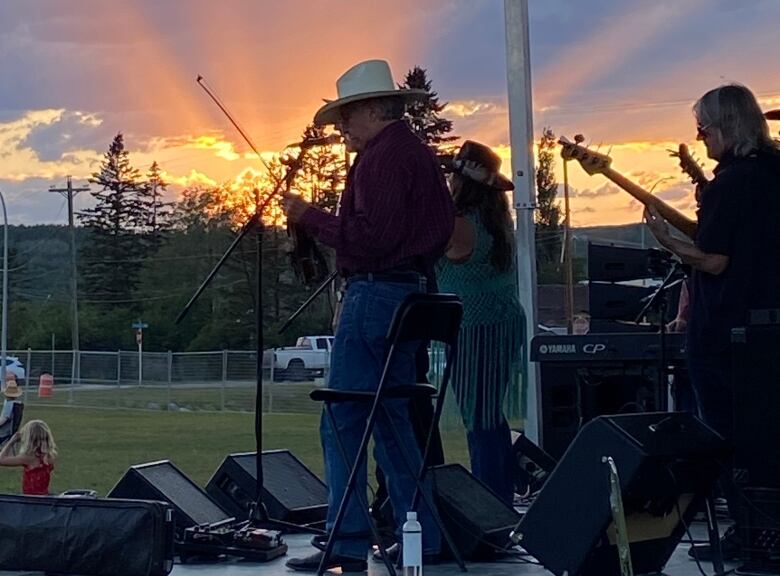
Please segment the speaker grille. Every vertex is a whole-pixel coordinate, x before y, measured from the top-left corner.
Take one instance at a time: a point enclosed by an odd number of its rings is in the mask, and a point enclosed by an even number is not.
[[[264,477],[264,489],[275,497],[286,508],[291,509],[306,508],[320,506],[327,502],[327,489],[320,479],[313,474],[289,451],[283,450],[263,453]],[[256,460],[254,454],[244,454],[230,456],[256,481]]]

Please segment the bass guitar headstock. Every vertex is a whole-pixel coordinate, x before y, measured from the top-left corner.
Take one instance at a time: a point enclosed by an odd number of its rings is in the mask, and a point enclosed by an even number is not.
[[[705,185],[708,181],[705,175],[702,167],[686,144],[680,143],[677,151],[669,150],[671,156],[678,158],[680,167],[684,173],[688,175],[692,182],[697,185]]]
[[[580,144],[581,138],[575,137],[575,142],[572,142],[565,137],[561,137],[558,142],[561,147],[561,155],[566,160],[577,160],[589,175],[602,174],[610,168],[612,160],[610,156],[592,150],[587,147]]]

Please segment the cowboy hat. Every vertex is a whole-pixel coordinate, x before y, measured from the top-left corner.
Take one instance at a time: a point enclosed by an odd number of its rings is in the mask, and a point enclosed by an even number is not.
[[[18,386],[17,382],[14,380],[8,380],[5,388],[3,391],[4,395],[8,398],[16,398],[22,395],[22,390]]]
[[[500,172],[501,159],[489,146],[466,139],[452,162],[452,171],[481,184],[496,190],[505,191],[514,190],[514,183]]]
[[[336,123],[340,120],[339,109],[346,104],[363,100],[393,96],[402,97],[409,99],[421,99],[428,93],[424,90],[416,89],[397,89],[393,80],[389,64],[383,60],[368,60],[357,64],[344,73],[336,82],[338,98],[332,101],[327,101],[316,113],[314,117],[314,123],[319,126]]]
[[[776,110],[774,110],[768,111],[764,114],[767,120],[780,120],[780,109]]]

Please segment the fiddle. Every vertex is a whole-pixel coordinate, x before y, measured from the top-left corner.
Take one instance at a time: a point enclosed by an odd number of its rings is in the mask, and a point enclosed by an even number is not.
[[[289,253],[291,264],[298,279],[306,286],[322,283],[329,275],[328,261],[314,239],[298,224],[288,222],[288,232],[293,242],[293,250]]]
[[[329,275],[328,262],[326,257],[313,237],[300,225],[287,219],[287,232],[293,243],[293,249],[288,253],[291,265],[299,281],[307,287],[322,283]],[[281,159],[282,163],[289,167],[285,182],[286,190],[289,191],[295,175],[299,170],[304,156],[309,146],[305,146],[306,140],[298,145],[301,151],[295,159]]]

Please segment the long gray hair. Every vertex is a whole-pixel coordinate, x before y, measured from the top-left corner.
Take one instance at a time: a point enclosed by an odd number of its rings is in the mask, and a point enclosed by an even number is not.
[[[772,140],[766,120],[754,95],[747,87],[739,84],[727,84],[714,89],[703,95],[693,106],[693,110],[699,124],[719,128],[725,148],[737,156],[746,156],[759,149],[777,148],[777,144]]]

